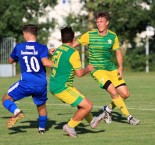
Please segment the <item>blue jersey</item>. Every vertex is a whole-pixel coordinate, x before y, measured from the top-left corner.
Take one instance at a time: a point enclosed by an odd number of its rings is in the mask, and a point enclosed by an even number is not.
[[[44,58],[48,58],[48,49],[46,45],[39,44],[38,42],[24,42],[16,45],[12,52],[10,56],[13,60],[18,61],[19,61],[21,73],[21,83],[25,85],[32,86],[42,86],[47,85],[46,75],[46,71],[45,68],[42,63],[41,59]]]

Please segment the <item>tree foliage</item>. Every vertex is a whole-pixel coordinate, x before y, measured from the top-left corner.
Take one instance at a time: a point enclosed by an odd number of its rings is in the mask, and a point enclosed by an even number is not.
[[[57,0],[25,0],[0,0],[0,20],[1,18],[0,25],[0,37],[1,39],[5,37],[12,37],[16,38],[17,42],[21,41],[22,39],[22,28],[24,24],[29,23],[37,24],[42,31],[40,31],[39,40],[45,43],[46,42],[47,42],[48,31],[49,27],[53,27],[55,25],[51,22],[43,23],[38,23],[38,18],[43,15],[44,15],[44,9],[48,6],[52,6],[52,7],[56,4]]]
[[[111,18],[110,21],[109,29],[117,33],[118,36],[121,44],[125,42],[129,42],[130,43],[132,47],[127,49],[125,57],[125,66],[129,69],[136,70],[138,71],[145,70],[145,59],[146,61],[145,52],[145,39],[141,40],[142,46],[138,47],[136,44],[135,39],[137,37],[137,33],[141,33],[141,32],[146,30],[147,25],[155,26],[155,2],[151,0],[114,0],[116,1],[110,0],[81,0],[81,2],[84,2],[83,10],[86,10],[88,13],[88,15],[82,17],[80,16],[77,17],[83,25],[83,30],[82,28],[77,26],[79,24],[76,24],[76,30],[81,30],[82,33],[88,30],[96,27],[94,16],[96,12],[101,11],[107,11],[110,15]],[[155,70],[153,66],[154,62],[152,57],[151,56],[155,56],[155,43],[153,43],[155,39],[155,36],[149,40],[150,42],[150,50],[151,54],[150,57],[149,58],[150,62],[151,70]]]

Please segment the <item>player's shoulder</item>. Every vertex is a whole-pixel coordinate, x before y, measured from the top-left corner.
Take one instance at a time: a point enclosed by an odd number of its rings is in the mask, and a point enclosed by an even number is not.
[[[16,46],[25,45],[38,45],[46,47],[48,46],[46,44],[42,44],[38,42],[19,42],[21,43],[17,43]]]
[[[60,50],[69,51],[76,51],[76,49],[68,45],[63,44],[59,46],[56,50]]]
[[[90,34],[98,33],[98,29],[93,29],[87,32],[89,33]]]
[[[47,45],[46,44],[42,44],[38,42],[36,42],[35,45],[41,47],[47,47]]]
[[[88,31],[87,31],[83,34],[87,34],[98,33],[98,30],[97,29],[93,29]]]
[[[108,32],[109,34],[117,36],[115,32],[111,30],[108,29]]]
[[[23,47],[21,46],[25,45],[27,44],[25,42],[21,42],[19,43],[18,43],[14,46],[17,47]]]

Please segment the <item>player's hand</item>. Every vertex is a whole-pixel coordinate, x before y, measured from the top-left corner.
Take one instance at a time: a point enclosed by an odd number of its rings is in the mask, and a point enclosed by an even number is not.
[[[92,66],[94,65],[89,64],[87,67],[87,68],[89,71],[90,72],[94,71],[96,69]]]
[[[117,71],[118,71],[119,79],[121,80],[123,77],[123,68],[121,67],[119,67]]]
[[[57,48],[51,48],[50,47],[49,52],[52,56],[53,54],[56,49]]]

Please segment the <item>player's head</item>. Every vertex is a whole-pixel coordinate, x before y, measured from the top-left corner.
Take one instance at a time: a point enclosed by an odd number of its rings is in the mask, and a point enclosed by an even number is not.
[[[103,30],[107,29],[109,22],[109,18],[110,20],[109,14],[106,12],[98,12],[95,17],[97,26],[99,31],[105,31]]]
[[[102,12],[104,11],[101,12],[97,12],[95,17],[96,21],[98,18],[106,18],[107,21],[109,21],[110,17],[108,13],[106,12]]]
[[[36,41],[36,39],[38,28],[36,25],[30,24],[26,24],[28,25],[24,25],[23,28],[23,36],[26,41],[30,41],[31,40]]]
[[[23,26],[23,32],[28,32],[36,36],[37,36],[38,31],[38,27],[36,25],[32,24],[27,24]]]
[[[71,27],[68,26],[62,29],[61,30],[61,37],[62,43],[72,43],[74,38],[74,33]]]

